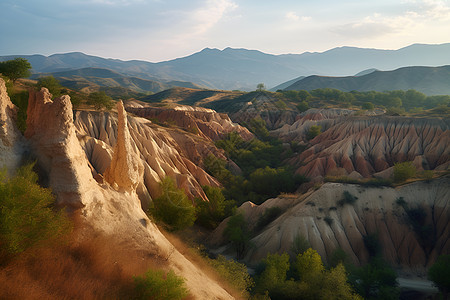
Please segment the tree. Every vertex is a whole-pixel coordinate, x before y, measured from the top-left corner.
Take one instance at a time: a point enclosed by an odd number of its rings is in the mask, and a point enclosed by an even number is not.
[[[221,189],[217,187],[207,186],[206,185],[202,187],[209,201],[205,201],[202,199],[196,199],[197,210],[197,223],[207,228],[214,229],[224,218],[225,212],[225,208],[230,206],[230,204],[234,204],[234,201],[226,201]]]
[[[40,89],[43,87],[47,88],[54,98],[60,97],[61,93],[61,89],[63,88],[59,81],[55,78],[52,76],[47,76],[39,79],[37,85],[38,89]]]
[[[368,110],[373,110],[374,108],[374,104],[370,102],[365,102],[362,104],[362,108]]]
[[[297,110],[298,108],[299,112],[303,112],[309,109],[310,108],[308,103],[305,101],[300,102],[297,106]]]
[[[163,221],[171,230],[179,230],[193,225],[195,218],[195,209],[191,202],[187,197],[183,190],[177,188],[172,178],[168,177],[165,177],[160,184],[162,195],[153,200],[154,207],[150,210],[155,217],[156,218]]]
[[[103,91],[99,91],[101,92],[94,92],[89,95],[87,103],[90,105],[92,105],[97,109],[105,108],[109,110],[113,107],[113,105],[112,98],[106,95],[107,94]]]
[[[228,222],[223,234],[230,241],[234,247],[236,252],[236,256],[238,260],[242,258],[249,246],[250,240],[250,236],[247,224],[244,217],[241,213],[239,213],[234,215],[229,218]]]
[[[358,293],[366,299],[372,300],[379,299],[398,299],[399,295],[399,289],[397,286],[396,275],[395,271],[391,268],[380,258],[373,258],[368,265],[357,268],[350,273],[349,280],[350,282]]]
[[[12,60],[4,61],[5,62],[0,62],[0,73],[1,73],[6,76],[14,82],[19,78],[25,78],[30,76],[31,74],[30,70],[32,67],[28,60],[19,57]]]
[[[394,166],[394,170],[393,174],[395,183],[396,182],[402,182],[406,180],[415,176],[416,174],[416,168],[413,163],[414,162],[408,161],[410,162],[395,163]]]
[[[428,272],[428,278],[433,281],[435,285],[439,288],[443,296],[443,300],[448,299],[448,295],[450,290],[450,255],[440,255],[436,261],[430,268]]]
[[[257,85],[257,91],[261,91],[260,92],[264,90],[265,90],[265,87],[264,83],[260,83],[258,84]]]

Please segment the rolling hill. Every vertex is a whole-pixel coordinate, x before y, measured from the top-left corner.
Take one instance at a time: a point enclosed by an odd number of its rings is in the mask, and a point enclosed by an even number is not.
[[[129,90],[136,93],[146,93],[150,92],[155,93],[174,87],[199,88],[199,86],[190,82],[174,81],[160,81],[147,79],[143,79],[138,77],[126,76],[114,71],[108,69],[89,67],[85,68],[49,73],[34,74],[31,78],[38,79],[39,77],[51,75],[58,79],[63,86],[76,89],[88,89],[92,90],[101,89],[119,89]]]
[[[374,71],[368,74],[360,76],[335,77],[315,76],[310,76],[300,80],[288,86],[285,90],[312,90],[320,88],[332,88],[347,92],[352,91],[376,91],[405,90],[414,89],[428,95],[446,95],[450,94],[450,65],[438,67],[406,67],[397,69],[393,71]]]
[[[450,64],[450,43],[437,45],[430,45],[416,44],[396,50],[383,50],[348,47],[335,48],[321,53],[312,53],[273,55],[254,50],[226,48],[222,50],[206,48],[201,51],[188,56],[168,61],[155,63],[134,60],[130,61],[124,61],[116,59],[109,59],[88,55],[78,52],[52,55],[47,57],[42,55],[20,55],[29,60],[33,67],[33,73],[43,73],[56,72],[91,67],[109,69],[129,77],[139,77],[145,79],[160,81],[168,81],[172,80],[192,82],[208,88],[234,90],[254,90],[257,84],[262,82],[268,87],[272,87],[301,76],[317,75],[338,76],[349,76],[368,69],[390,70],[408,66],[440,66]],[[0,57],[0,61],[11,59],[19,55]]]

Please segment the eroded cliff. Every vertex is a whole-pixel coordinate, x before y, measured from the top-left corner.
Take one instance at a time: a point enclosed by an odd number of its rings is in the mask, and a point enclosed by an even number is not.
[[[326,262],[335,249],[340,248],[346,252],[352,262],[358,265],[368,261],[369,253],[364,241],[364,236],[375,235],[379,241],[383,257],[393,265],[422,271],[441,254],[450,253],[450,178],[442,178],[428,182],[417,182],[397,188],[367,188],[356,185],[333,183],[327,183],[315,192],[297,197],[271,199],[259,206],[245,202],[239,209],[244,215],[251,226],[257,223],[259,218],[268,207],[280,207],[284,212],[261,231],[251,240],[252,245],[245,258],[249,263],[257,263],[269,253],[291,252],[294,240],[298,236],[304,237]],[[417,209],[424,213],[422,228],[430,231],[425,235],[416,229],[407,211]],[[226,224],[225,220],[217,229],[213,236],[212,242],[217,246],[224,242],[221,235]],[[357,198],[353,204],[339,204],[345,191]]]
[[[119,104],[119,132],[110,135],[118,145],[114,151],[110,149],[113,163],[109,169],[108,181],[94,180],[90,164],[77,136],[70,99],[66,95],[52,100],[50,93],[44,88],[38,92],[30,91],[26,137],[30,144],[30,151],[37,159],[38,163],[48,175],[50,186],[56,195],[58,204],[64,205],[75,213],[79,212],[87,225],[81,230],[88,232],[97,231],[116,238],[129,248],[163,260],[178,274],[186,279],[186,283],[192,295],[200,299],[230,299],[231,297],[226,291],[182,255],[164,236],[142,210],[136,189],[141,181],[144,174],[140,172],[139,162],[135,159],[138,152],[130,151],[130,133],[126,125],[127,121],[123,108]],[[119,175],[131,174],[137,170],[138,172],[124,181]],[[6,99],[1,89],[0,101]],[[115,168],[120,168],[120,174],[115,173]]]
[[[393,166],[395,162],[413,161],[418,170],[447,170],[450,164],[450,124],[448,119],[441,119],[377,116],[373,117],[367,116],[357,117],[351,115],[351,111],[345,110],[333,110],[326,115],[324,111],[308,112],[291,126],[285,126],[273,133],[286,141],[305,141],[305,134],[312,125],[321,125],[322,133],[309,142],[310,147],[290,162],[298,167],[297,173],[311,177],[331,175],[348,175],[357,172],[355,176],[369,177],[374,176],[384,176],[381,172]]]

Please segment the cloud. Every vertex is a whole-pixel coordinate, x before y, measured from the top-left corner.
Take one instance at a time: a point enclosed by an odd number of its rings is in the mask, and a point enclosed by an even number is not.
[[[291,12],[286,13],[285,18],[289,20],[296,21],[298,21],[300,18],[296,13],[291,11]]]
[[[312,18],[308,16],[300,16],[296,13],[292,11],[285,13],[285,19],[287,19],[289,21],[297,22],[301,21],[306,22],[306,21],[310,21]]]
[[[192,21],[194,25],[192,35],[200,35],[208,31],[222,19],[226,13],[235,9],[239,6],[232,1],[228,0],[207,0],[204,7],[199,8],[192,13]]]
[[[403,2],[408,8],[396,15],[384,15],[376,13],[357,22],[349,23],[334,27],[331,31],[340,35],[355,38],[372,38],[392,34],[411,34],[416,28],[423,27],[430,22],[445,22],[450,20],[450,6],[443,1],[435,0],[409,1]]]

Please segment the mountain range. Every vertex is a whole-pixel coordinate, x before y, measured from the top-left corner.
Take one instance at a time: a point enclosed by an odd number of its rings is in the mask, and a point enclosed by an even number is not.
[[[254,50],[226,48],[223,50],[206,48],[201,51],[188,56],[167,61],[155,63],[135,60],[125,61],[114,59],[109,59],[88,55],[78,52],[52,55],[48,56],[38,55],[16,55],[0,57],[0,62],[20,56],[29,60],[33,68],[33,73],[50,73],[91,67],[108,69],[119,73],[125,76],[165,82],[174,80],[193,83],[208,88],[234,90],[255,90],[257,83],[263,83],[269,88],[301,76],[319,75],[334,76],[350,76],[367,69],[390,70],[408,66],[435,66],[450,65],[450,43],[435,45],[415,44],[396,50],[385,50],[350,47],[341,47],[322,52],[307,52],[300,54],[291,54],[273,55]]]
[[[354,91],[377,91],[381,92],[395,90],[405,90],[414,89],[428,95],[446,95],[450,94],[450,65],[438,67],[407,67],[401,68],[391,71],[373,71],[368,74],[360,76],[333,77],[325,76],[319,76],[313,75],[299,80],[285,88],[285,90],[307,90],[309,91],[320,88],[334,88],[345,92]]]

